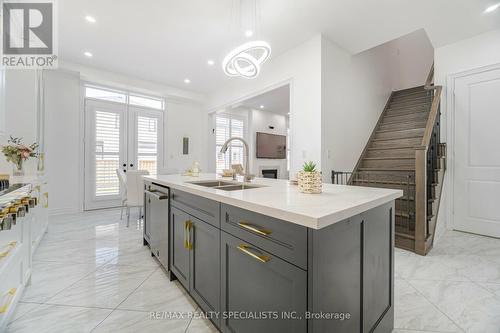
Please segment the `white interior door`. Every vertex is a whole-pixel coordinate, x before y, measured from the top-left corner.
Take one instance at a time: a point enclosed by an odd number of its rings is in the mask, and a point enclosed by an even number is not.
[[[128,114],[129,120],[129,147],[128,156],[129,168],[149,171],[149,175],[157,175],[159,169],[163,164],[163,111],[152,110],[148,109],[130,106]]]
[[[499,129],[500,117],[500,68],[456,78],[454,89],[454,204],[454,228],[458,230],[496,237],[500,237],[500,133]]]
[[[119,181],[115,170],[127,165],[127,132],[126,105],[109,102],[102,102],[90,100],[86,100],[85,109],[86,126],[85,143],[85,210],[121,206]]]

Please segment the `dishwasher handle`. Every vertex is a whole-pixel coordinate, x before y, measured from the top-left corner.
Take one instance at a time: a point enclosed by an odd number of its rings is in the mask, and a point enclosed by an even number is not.
[[[165,200],[169,198],[168,194],[157,190],[145,190],[145,193],[157,199],[158,200]]]

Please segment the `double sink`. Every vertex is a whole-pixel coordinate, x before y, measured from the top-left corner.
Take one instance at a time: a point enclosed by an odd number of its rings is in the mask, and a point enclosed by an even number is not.
[[[217,189],[227,191],[232,191],[252,189],[264,187],[266,187],[262,185],[258,185],[245,183],[234,182],[222,181],[217,181],[213,180],[215,181],[198,181],[188,182],[188,183],[200,186]]]

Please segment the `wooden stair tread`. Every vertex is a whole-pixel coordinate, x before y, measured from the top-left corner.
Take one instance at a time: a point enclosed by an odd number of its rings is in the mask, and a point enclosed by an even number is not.
[[[396,101],[392,101],[389,105],[391,108],[395,106],[402,107],[408,107],[416,105],[430,105],[431,103],[428,97],[422,97],[418,98],[414,98],[405,100]]]
[[[414,157],[365,157],[364,160],[408,160],[415,159]]]
[[[420,110],[416,111],[410,111],[403,113],[389,113],[389,112],[384,115],[384,119],[387,118],[400,117],[412,115],[422,115],[427,114],[430,112],[427,110]]]
[[[404,183],[402,180],[401,182],[397,181],[384,180],[380,180],[366,179],[368,180],[360,179],[353,179],[352,182],[367,184],[372,184],[370,183],[377,184],[397,185],[402,185],[407,186],[405,185],[413,186],[416,184],[414,183]]]
[[[421,86],[413,87],[409,88],[401,89],[393,92],[396,93],[403,93],[408,92],[421,91],[425,91],[425,86],[423,85]]]
[[[408,149],[415,150],[419,147],[417,146],[402,146],[400,147],[395,148],[379,147],[369,147],[368,150],[392,150],[399,149],[404,150],[402,149],[410,150]]]
[[[424,136],[422,135],[416,135],[414,136],[402,138],[374,138],[373,137],[372,142],[385,141],[392,141],[406,139],[416,139],[421,138]]]
[[[415,168],[366,168],[362,167],[358,169],[361,171],[379,171],[377,172],[383,171],[392,172],[396,171],[403,172],[414,172],[415,170]]]
[[[422,102],[418,101],[417,103],[390,103],[388,106],[387,111],[394,110],[400,110],[413,109],[424,108],[428,108],[431,106],[431,102]]]
[[[376,133],[382,133],[397,132],[407,130],[416,130],[425,131],[425,124],[414,124],[402,122],[403,123],[397,124],[390,124],[390,126],[384,124],[384,125],[379,126],[379,127],[376,131]]]
[[[395,120],[389,119],[392,121],[385,122],[381,122],[380,125],[383,126],[396,125],[401,124],[416,123],[425,122],[424,126],[426,125],[427,121],[427,119],[408,119]]]
[[[392,133],[397,132],[395,133],[402,132],[410,132],[421,131],[425,129],[425,126],[421,127],[417,127],[405,129],[393,129],[381,130],[377,130],[376,133]]]

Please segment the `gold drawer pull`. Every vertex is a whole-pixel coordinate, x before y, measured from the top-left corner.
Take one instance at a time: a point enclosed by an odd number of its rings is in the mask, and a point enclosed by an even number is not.
[[[17,288],[11,288],[8,292],[7,294],[8,298],[6,302],[3,306],[0,307],[0,313],[5,313],[8,309],[14,297],[17,290]]]
[[[256,254],[251,251],[250,252],[251,247],[243,244],[240,244],[238,247],[239,250],[257,260],[263,263],[266,263],[270,261],[271,259],[271,257],[264,255],[260,255]]]
[[[266,236],[270,235],[272,232],[269,230],[263,229],[256,226],[247,222],[244,222],[242,221],[238,223],[239,226],[255,233]]]
[[[184,247],[189,250],[190,250],[193,248],[191,243],[190,242],[190,233],[192,226],[192,221],[188,220],[184,222]]]
[[[46,192],[43,194],[45,198],[45,203],[44,208],[48,208],[49,206],[49,194],[50,193]]]
[[[0,253],[0,259],[4,258],[5,257],[16,247],[17,243],[17,241],[12,241],[7,245],[8,249],[5,251]]]

